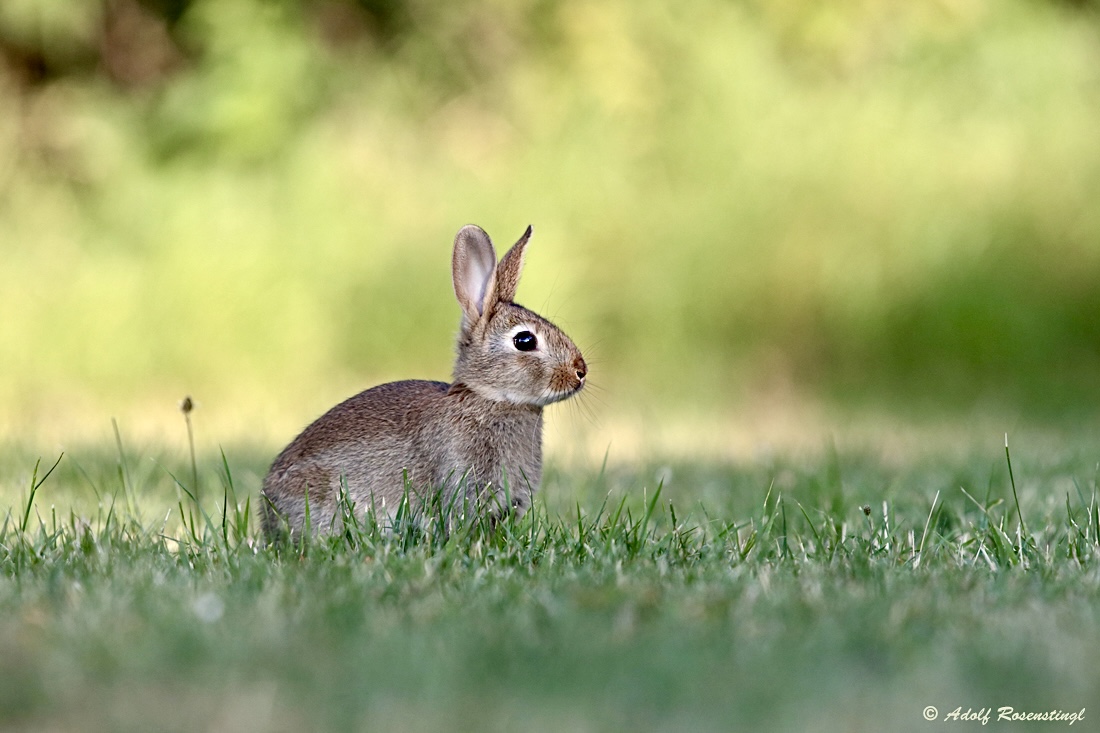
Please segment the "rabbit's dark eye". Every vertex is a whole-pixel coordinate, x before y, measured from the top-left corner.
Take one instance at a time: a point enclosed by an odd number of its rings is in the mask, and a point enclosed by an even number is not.
[[[529,331],[523,331],[516,334],[513,338],[513,342],[516,348],[520,351],[532,351],[536,349],[538,345],[537,337]]]

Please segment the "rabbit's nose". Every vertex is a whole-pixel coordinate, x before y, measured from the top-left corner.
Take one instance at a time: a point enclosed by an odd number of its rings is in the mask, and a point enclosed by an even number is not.
[[[576,375],[579,380],[583,380],[586,376],[587,372],[587,367],[583,358],[578,356],[574,361],[574,366]]]

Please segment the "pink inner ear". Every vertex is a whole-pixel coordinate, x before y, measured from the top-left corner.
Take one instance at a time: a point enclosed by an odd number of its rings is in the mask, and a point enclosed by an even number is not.
[[[484,261],[479,261],[468,273],[468,280],[469,292],[473,294],[473,300],[479,314],[483,316],[487,305],[490,286],[495,265],[486,268]]]
[[[473,291],[476,294],[474,300],[475,305],[479,314],[484,316],[485,302],[485,295],[486,289],[484,280],[479,287]]]

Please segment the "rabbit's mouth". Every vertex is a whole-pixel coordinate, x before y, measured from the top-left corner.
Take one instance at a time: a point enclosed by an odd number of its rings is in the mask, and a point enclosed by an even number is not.
[[[584,385],[583,381],[568,389],[564,390],[548,390],[534,400],[533,403],[539,406],[544,406],[565,400],[580,392]]]

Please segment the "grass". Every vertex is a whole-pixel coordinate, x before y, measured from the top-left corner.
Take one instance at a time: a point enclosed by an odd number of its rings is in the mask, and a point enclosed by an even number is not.
[[[490,531],[472,522],[445,535],[406,523],[387,533],[368,523],[337,537],[313,537],[299,547],[269,548],[260,543],[252,507],[264,457],[243,451],[199,458],[198,476],[211,498],[198,510],[183,490],[190,460],[134,461],[140,450],[68,455],[48,474],[45,459],[28,475],[0,530],[0,728],[7,730],[578,730],[928,730],[921,710],[1011,706],[1020,711],[1087,710],[1082,728],[1091,729],[1099,687],[1090,650],[1100,641],[1100,503],[1095,456],[1084,441],[1055,453],[1027,450],[1005,457],[983,451],[891,462],[858,451],[832,450],[817,458],[764,458],[739,464],[705,461],[550,471],[531,513]]]

